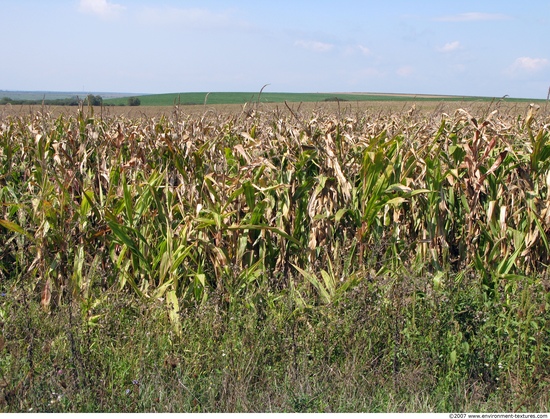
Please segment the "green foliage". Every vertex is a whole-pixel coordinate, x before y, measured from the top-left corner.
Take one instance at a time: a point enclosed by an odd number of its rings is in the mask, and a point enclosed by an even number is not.
[[[101,96],[95,96],[91,94],[87,96],[86,100],[88,105],[91,106],[100,106],[103,104],[103,100]]]
[[[539,306],[546,303],[541,280],[511,286],[507,297],[488,304],[470,271],[460,276],[448,276],[437,289],[419,278],[372,277],[356,286],[344,298],[329,305],[311,306],[297,311],[293,295],[263,288],[245,298],[228,302],[218,293],[205,303],[179,308],[180,333],[175,332],[162,300],[145,301],[113,290],[99,293],[97,302],[87,307],[66,301],[49,315],[42,310],[34,294],[27,294],[23,288],[7,290],[0,298],[0,412],[145,412],[363,412],[548,411],[550,401],[548,397],[548,334],[543,332],[549,316]],[[300,284],[302,298],[309,300],[313,291]]]
[[[130,106],[139,106],[141,105],[141,101],[140,98],[136,97],[129,97],[127,101],[129,107]]]
[[[14,99],[7,97],[3,97],[0,101],[0,105],[36,105],[59,106],[79,106],[85,103],[91,106],[100,106],[103,104],[103,100],[101,96],[88,95],[84,100],[76,96],[68,98],[48,99]]]

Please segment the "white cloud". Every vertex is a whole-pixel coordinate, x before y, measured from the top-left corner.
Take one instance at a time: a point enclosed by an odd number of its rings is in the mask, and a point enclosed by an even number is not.
[[[327,52],[333,49],[334,48],[334,44],[325,43],[317,41],[309,41],[299,40],[295,42],[295,45],[303,48],[317,52]]]
[[[370,49],[362,45],[359,45],[357,46],[360,52],[364,55],[370,55],[371,52]]]
[[[507,15],[499,14],[494,14],[474,12],[467,12],[469,13],[464,13],[453,15],[441,16],[434,19],[435,21],[448,22],[460,22],[481,21],[502,20],[506,20],[511,18]]]
[[[369,48],[364,46],[360,44],[355,44],[357,45],[346,45],[340,48],[345,56],[353,56],[357,54],[364,55],[362,56],[367,56],[371,55],[371,52]]]
[[[414,72],[414,68],[411,66],[410,65],[406,65],[399,68],[396,72],[396,74],[402,77],[407,77],[413,74]]]
[[[509,67],[507,72],[512,75],[520,73],[533,73],[542,70],[550,65],[550,60],[543,58],[520,57],[515,60],[513,64]]]
[[[447,43],[442,47],[438,48],[438,51],[445,53],[451,52],[461,48],[460,42],[458,41],[455,41]]]
[[[125,9],[125,7],[119,4],[111,3],[106,0],[80,0],[79,9],[81,12],[93,14],[97,15],[103,18],[109,18],[116,17],[119,13]]]

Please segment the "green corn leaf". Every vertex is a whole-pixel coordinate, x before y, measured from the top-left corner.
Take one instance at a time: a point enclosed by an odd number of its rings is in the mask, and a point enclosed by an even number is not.
[[[503,275],[508,274],[514,265],[516,261],[516,260],[523,248],[523,246],[518,248],[517,248],[513,254],[508,258],[504,258],[498,266],[497,268],[497,272],[499,275]]]
[[[390,185],[385,191],[385,193],[396,192],[400,192],[406,194],[408,194],[412,192],[413,191],[412,188],[409,187],[401,184],[392,184],[394,185]]]
[[[83,191],[82,196],[83,198],[81,204],[80,211],[80,215],[85,218],[89,213],[91,209],[97,219],[101,219],[100,213],[97,207],[94,202],[94,195],[92,190]]]
[[[172,282],[171,281],[167,281],[164,283],[156,288],[152,294],[152,298],[161,298],[165,295],[167,290],[172,286]]]
[[[255,189],[252,185],[250,181],[246,181],[248,182],[243,183],[243,188],[246,199],[247,204],[251,211],[253,211],[256,205],[255,198]]]
[[[171,290],[166,293],[166,304],[168,309],[169,317],[173,329],[175,333],[180,337],[182,333],[182,329],[180,320],[179,315],[179,305],[175,290]]]
[[[124,207],[128,221],[131,225],[133,225],[134,219],[134,212],[133,203],[130,191],[128,187],[125,175],[123,172],[122,179],[123,194],[124,202]]]
[[[25,236],[26,237],[34,241],[34,237],[29,233],[22,228],[22,227],[15,223],[4,219],[0,219],[0,225],[9,230]]]
[[[334,296],[336,289],[336,281],[334,277],[326,271],[325,270],[321,270],[321,275],[323,279],[327,292],[330,297]]]
[[[136,244],[125,231],[126,228],[111,220],[108,220],[107,223],[112,232],[114,236],[119,242],[123,244],[130,250],[132,254],[136,256],[148,266],[149,264],[148,260],[144,256]]]
[[[327,289],[319,281],[316,276],[302,269],[294,264],[291,265],[307,280],[316,288],[320,296],[324,303],[329,304],[332,298]]]
[[[386,205],[398,205],[409,201],[406,199],[402,197],[396,197],[391,199],[386,202]]]
[[[84,261],[85,254],[84,253],[84,246],[80,245],[77,249],[75,253],[73,268],[72,278],[72,283],[73,287],[76,292],[80,292],[82,290],[83,278],[82,272]]]
[[[261,224],[246,224],[244,225],[232,225],[227,228],[229,230],[266,230],[271,231],[283,237],[297,245],[302,245],[299,241],[278,228],[272,226]]]
[[[336,213],[334,218],[336,223],[338,223],[349,210],[348,208],[343,208],[339,210]]]

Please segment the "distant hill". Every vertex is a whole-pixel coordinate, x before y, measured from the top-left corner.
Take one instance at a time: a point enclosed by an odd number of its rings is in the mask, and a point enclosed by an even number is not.
[[[260,95],[256,92],[188,92],[182,93],[153,94],[137,96],[142,106],[172,106],[177,104],[182,105],[197,105],[240,104],[257,102],[258,100],[262,103],[305,102],[334,102],[339,101],[344,102],[373,101],[487,101],[498,100],[502,98],[466,96],[456,96],[413,94],[358,93],[280,93],[264,92]],[[128,104],[128,96],[104,100],[104,104],[124,105]],[[506,98],[506,101],[524,101],[537,102],[533,99],[520,99]]]
[[[101,98],[104,105],[129,105],[129,98],[135,98],[139,99],[138,103],[142,106],[204,105],[235,104],[253,103],[259,101],[263,103],[306,102],[336,102],[391,101],[474,101],[488,102],[502,99],[490,97],[413,94],[371,93],[350,92],[314,93],[288,93],[256,92],[196,92],[153,94],[102,92],[61,92],[39,91],[10,91],[0,90],[0,103],[38,103],[45,101],[49,104],[77,104],[91,95]],[[510,98],[504,100],[515,102],[540,102],[544,100]]]
[[[403,94],[357,93],[277,93],[265,92],[260,95],[256,92],[187,92],[185,93],[177,93],[157,94],[137,96],[142,106],[171,106],[176,104],[185,105],[194,105],[240,104],[259,101],[263,103],[303,102],[370,101],[409,101],[413,100],[422,101],[490,101],[495,98],[456,96],[415,95]],[[105,104],[126,105],[128,97],[104,100]]]

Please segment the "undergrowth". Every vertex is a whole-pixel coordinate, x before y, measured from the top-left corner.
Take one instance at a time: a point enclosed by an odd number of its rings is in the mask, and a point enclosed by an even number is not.
[[[298,308],[291,294],[265,290],[253,305],[242,300],[230,303],[217,295],[204,304],[187,306],[180,310],[181,337],[174,332],[162,302],[149,302],[109,290],[95,310],[102,315],[90,326],[79,305],[67,300],[47,314],[41,309],[39,295],[8,288],[0,303],[3,336],[1,353],[2,411],[11,412],[353,412],[534,411],[548,411],[549,363],[548,317],[542,281],[533,281],[509,301],[485,302],[475,277],[464,276],[458,286],[455,280],[435,286],[419,279],[366,278],[342,299],[331,304]]]

